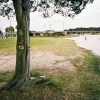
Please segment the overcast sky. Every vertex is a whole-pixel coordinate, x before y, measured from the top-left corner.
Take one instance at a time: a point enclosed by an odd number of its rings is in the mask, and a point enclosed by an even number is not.
[[[30,14],[31,19],[30,22],[30,30],[40,31],[44,31],[44,24],[45,26],[45,30],[49,30],[50,28],[50,23],[51,25],[51,29],[57,31],[62,31],[63,29],[63,21],[64,23],[64,29],[74,28],[79,27],[100,27],[100,0],[93,0],[95,1],[91,4],[88,4],[84,10],[78,15],[76,15],[74,19],[72,19],[68,17],[66,17],[66,18],[60,15],[54,14],[56,15],[54,15],[50,18],[44,19],[46,18],[40,17],[42,16],[41,13],[35,12]],[[7,19],[7,17],[0,17],[0,27],[4,33],[5,29],[5,28],[10,26],[10,20]],[[11,25],[12,27],[13,25],[14,29],[17,24],[15,18],[11,18]]]

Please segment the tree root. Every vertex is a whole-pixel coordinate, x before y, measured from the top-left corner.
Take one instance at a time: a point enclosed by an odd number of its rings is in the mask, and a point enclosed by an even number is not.
[[[0,88],[0,91],[13,91],[19,89],[25,82],[25,81],[18,79],[14,79],[14,78],[10,81],[4,86]]]
[[[3,87],[0,88],[0,91],[6,91],[4,92],[9,91],[13,91],[18,90],[21,86],[32,85],[38,85],[38,86],[42,85],[46,85],[50,83],[50,81],[51,83],[50,78],[45,78],[45,76],[41,76],[39,77],[30,77],[30,79],[26,82],[22,81],[21,83],[21,80],[12,80],[7,84]]]
[[[50,78],[45,78],[45,76],[41,76],[39,77],[30,77],[30,80],[25,84],[29,84],[40,85],[45,85],[50,83]]]

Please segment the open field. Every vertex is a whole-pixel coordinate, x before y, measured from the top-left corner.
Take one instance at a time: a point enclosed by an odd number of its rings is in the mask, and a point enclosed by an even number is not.
[[[49,37],[31,37],[30,39],[31,53],[31,76],[36,76],[45,75],[45,76],[50,78],[51,79],[51,83],[47,85],[41,84],[40,85],[34,84],[30,84],[26,86],[21,87],[19,90],[11,92],[0,92],[0,100],[100,100],[100,72],[99,68],[100,64],[100,57],[95,55],[91,53],[91,51],[83,49],[77,46],[74,42],[75,41],[65,39],[58,37],[59,38]],[[15,52],[16,38],[9,38],[1,40],[0,41],[0,61],[4,61],[4,58],[6,64],[2,65],[2,67],[0,65],[0,86],[1,86],[7,82],[12,78],[14,74],[15,62],[12,64],[13,66],[10,69],[6,67],[10,65],[11,65],[12,61],[12,58],[14,61],[15,57]],[[1,68],[4,67],[5,66],[4,70]]]

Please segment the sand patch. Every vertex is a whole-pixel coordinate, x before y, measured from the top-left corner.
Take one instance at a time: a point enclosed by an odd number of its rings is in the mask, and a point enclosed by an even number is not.
[[[69,58],[65,56],[59,56],[51,52],[33,52],[35,53],[31,52],[30,55],[30,67],[31,69],[42,68],[58,68],[67,69],[65,70],[71,71],[75,70],[75,66],[72,65],[74,64],[70,64],[72,63],[68,60]],[[1,56],[0,57],[0,72],[3,72],[15,70],[16,61],[16,57],[15,55],[11,55],[5,56],[7,55],[3,55]]]

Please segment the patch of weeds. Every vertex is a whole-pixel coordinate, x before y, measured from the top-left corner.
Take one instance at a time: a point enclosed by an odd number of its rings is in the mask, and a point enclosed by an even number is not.
[[[79,71],[83,68],[81,68],[83,65],[83,58],[81,57],[76,57],[78,58],[70,59],[71,62],[77,69]]]
[[[14,75],[14,71],[11,72],[8,72],[0,73],[0,82],[6,82],[10,80],[10,78],[11,80]]]
[[[93,56],[87,56],[85,59],[86,64],[87,62],[88,70],[90,70],[95,74],[96,74],[100,75],[100,67],[99,69],[100,65],[100,57],[96,56],[95,56],[91,55]]]
[[[47,85],[54,88],[58,90],[61,90],[62,89],[61,81],[58,79],[57,80],[55,78],[54,79],[52,77],[50,78],[50,77],[46,79],[39,81],[36,82],[36,85],[43,84],[43,83],[48,83]],[[43,73],[40,73],[39,71],[36,70],[33,70],[30,72],[30,75],[31,77],[39,77],[39,76],[44,76]],[[48,82],[49,82],[49,83]]]
[[[62,90],[62,86],[60,81],[57,82],[56,80],[52,79],[51,80],[51,81],[48,85],[57,89],[58,90]]]
[[[87,81],[89,80],[83,82],[82,80],[81,87],[82,89],[83,87],[83,90],[87,98],[91,100],[99,100],[100,98],[100,90],[99,86],[100,88],[99,82],[100,84],[100,81],[95,82],[97,81],[92,82],[94,81]]]
[[[96,73],[100,75],[100,67],[99,69],[100,63],[100,58],[98,59],[99,58],[95,58],[91,59],[91,62],[90,62],[92,65],[93,69],[95,72]]]
[[[43,73],[41,73],[37,71],[31,71],[30,74],[31,77],[36,77],[43,76]]]

